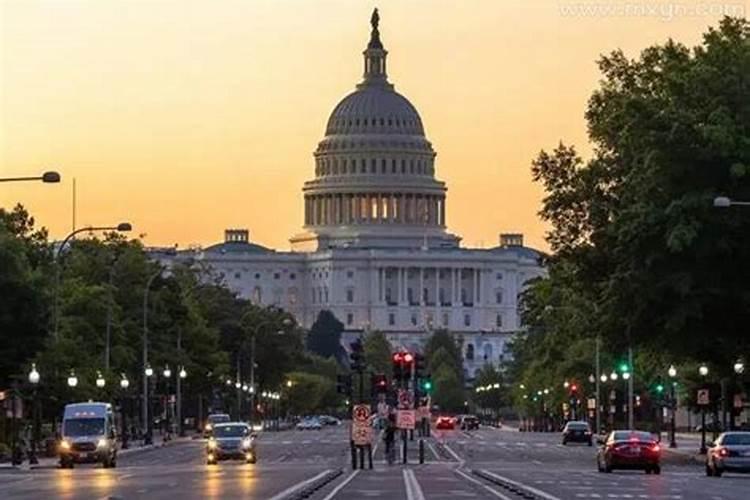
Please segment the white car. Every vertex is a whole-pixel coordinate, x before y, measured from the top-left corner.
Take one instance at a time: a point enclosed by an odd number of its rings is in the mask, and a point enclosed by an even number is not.
[[[295,427],[299,430],[321,430],[322,426],[319,420],[315,418],[306,418],[299,422]]]

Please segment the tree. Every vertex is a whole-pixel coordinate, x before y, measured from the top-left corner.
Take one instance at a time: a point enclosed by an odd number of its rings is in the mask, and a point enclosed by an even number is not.
[[[698,359],[716,364],[718,375],[728,375],[735,357],[750,350],[750,339],[742,333],[750,317],[750,293],[747,288],[750,218],[712,207],[713,198],[722,193],[738,199],[750,199],[750,149],[747,144],[750,109],[746,85],[750,67],[750,29],[747,20],[726,18],[704,35],[702,45],[691,49],[673,41],[645,49],[639,58],[631,61],[619,50],[601,58],[602,83],[591,97],[586,115],[595,154],[585,162],[571,146],[560,145],[551,153],[541,152],[532,165],[533,177],[546,188],[540,216],[552,225],[547,238],[555,254],[549,262],[549,277],[532,286],[524,298],[524,322],[526,329],[513,344],[515,359],[511,371],[518,380],[554,387],[570,375],[586,378],[591,369],[591,351],[597,335],[605,347],[601,366],[606,367],[630,346],[635,347],[638,373],[664,373],[668,362],[658,353],[670,352],[672,361]]]
[[[391,368],[391,353],[392,355],[391,346],[383,332],[379,331],[372,331],[364,339],[363,343],[364,353],[364,357],[369,368],[375,373],[387,374]]]
[[[440,364],[432,374],[434,387],[432,399],[434,404],[438,405],[442,411],[461,411],[464,406],[464,390],[463,385],[453,369],[445,364]]]
[[[463,382],[463,369],[461,349],[461,340],[455,337],[447,330],[441,329],[435,331],[425,344],[425,358],[428,369],[434,373],[438,370],[439,365],[445,363],[456,375],[459,381]]]
[[[337,360],[341,360],[343,356],[343,348],[341,345],[341,335],[344,329],[344,325],[337,319],[331,311],[327,310],[322,310],[308,333],[306,346],[308,350],[316,354],[325,358],[332,357]]]
[[[46,230],[36,230],[34,220],[22,206],[18,205],[10,212],[0,209],[0,298],[0,370],[0,381],[6,383],[11,375],[25,374],[28,370],[28,364],[36,352],[42,348],[48,330],[49,320],[50,295],[49,290],[51,271],[51,250],[46,240]]]

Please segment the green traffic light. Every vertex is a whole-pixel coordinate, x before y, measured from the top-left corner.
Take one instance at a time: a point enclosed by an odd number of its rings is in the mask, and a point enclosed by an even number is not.
[[[423,384],[423,389],[424,387],[425,391],[430,391],[432,388],[432,383],[429,381],[425,381]]]
[[[631,371],[629,370],[629,366],[628,364],[623,362],[623,363],[620,364],[619,369],[620,372],[625,373]]]
[[[656,387],[656,391],[659,393],[662,393],[664,390],[664,386],[662,384],[658,384]]]

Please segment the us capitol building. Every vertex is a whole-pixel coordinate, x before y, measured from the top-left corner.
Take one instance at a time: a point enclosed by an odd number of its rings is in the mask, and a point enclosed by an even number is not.
[[[418,350],[433,329],[444,328],[462,336],[466,375],[470,380],[484,363],[500,363],[507,354],[506,344],[518,328],[517,298],[528,280],[544,274],[541,253],[523,246],[522,234],[500,234],[498,247],[486,249],[461,248],[459,236],[447,232],[447,187],[435,177],[435,150],[425,135],[423,123],[415,107],[388,80],[386,68],[387,54],[380,38],[378,10],[374,10],[370,40],[364,52],[364,73],[362,82],[336,105],[328,119],[325,134],[314,153],[314,178],[304,183],[304,232],[291,238],[291,251],[276,251],[251,242],[246,229],[226,229],[224,242],[199,250],[201,261],[233,291],[259,305],[275,305],[293,313],[302,326],[310,328],[320,311],[328,309],[345,325],[344,344],[367,330],[382,330],[394,346]],[[194,259],[197,249],[174,252],[154,251],[154,256],[165,263]]]

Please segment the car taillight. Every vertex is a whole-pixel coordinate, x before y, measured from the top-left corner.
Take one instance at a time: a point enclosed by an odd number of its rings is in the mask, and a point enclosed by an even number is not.
[[[653,444],[651,448],[652,451],[657,453],[660,452],[661,449],[659,444]]]
[[[718,455],[722,457],[726,457],[729,456],[729,451],[727,448],[723,447],[722,447],[718,449]]]

